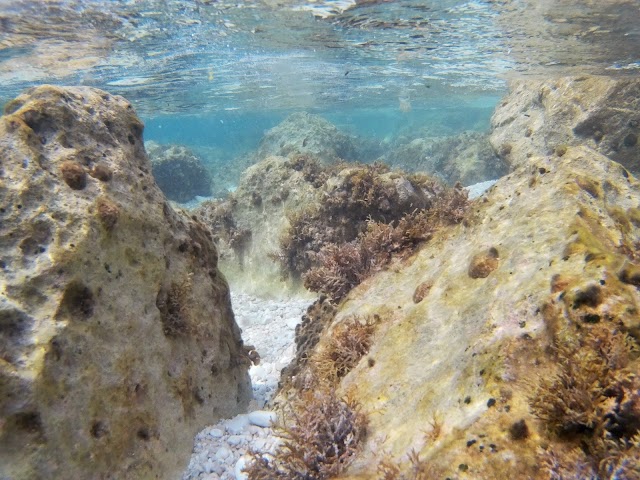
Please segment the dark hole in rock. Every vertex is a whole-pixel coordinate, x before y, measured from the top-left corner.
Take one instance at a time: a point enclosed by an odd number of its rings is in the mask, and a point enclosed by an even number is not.
[[[64,180],[73,190],[81,190],[86,187],[87,177],[84,167],[75,161],[68,160],[61,163],[60,170]]]
[[[135,123],[131,126],[131,130],[134,136],[137,137],[141,137],[144,129],[143,125],[136,123]]]
[[[596,307],[602,303],[602,291],[599,285],[591,285],[583,290],[578,291],[575,296],[573,304],[573,308],[576,309],[584,305],[591,307]]]
[[[145,427],[140,427],[142,428],[139,428],[136,434],[136,436],[140,439],[144,441],[148,441],[150,438],[150,434],[149,429]]]
[[[78,282],[72,282],[67,286],[62,299],[61,305],[71,316],[86,319],[90,317],[93,313],[95,303],[93,294],[89,288]]]
[[[43,427],[41,417],[38,412],[21,412],[14,415],[14,419],[16,427],[20,430],[30,433],[35,434],[42,433]]]
[[[10,347],[17,348],[18,339],[28,331],[33,323],[31,318],[26,313],[16,309],[2,309],[0,312],[0,352]],[[5,340],[7,344],[5,346]]]
[[[50,222],[43,220],[38,220],[33,223],[31,235],[21,241],[20,245],[19,245],[23,255],[27,256],[42,253],[47,249],[43,248],[50,243],[52,235]]]
[[[54,123],[54,119],[49,116],[46,113],[34,110],[29,110],[23,113],[23,120],[35,133],[40,134],[47,133],[53,130],[55,126]]]
[[[129,134],[127,138],[128,138],[128,140],[131,145],[135,144],[135,139],[133,135]]]
[[[168,337],[178,337],[188,333],[188,326],[186,318],[186,312],[185,301],[186,289],[182,286],[174,283],[168,291],[162,290],[157,294],[156,305],[160,312],[160,317],[163,327],[163,333]]]
[[[108,430],[104,422],[100,421],[95,421],[92,425],[90,429],[90,431],[91,435],[95,438],[100,438],[108,434]]]
[[[623,142],[626,147],[631,147],[635,146],[638,142],[638,138],[636,134],[634,133],[630,133],[624,137]]]

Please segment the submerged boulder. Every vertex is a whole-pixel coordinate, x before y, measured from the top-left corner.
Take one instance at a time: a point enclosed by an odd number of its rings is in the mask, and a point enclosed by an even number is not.
[[[446,136],[423,136],[407,141],[400,140],[395,146],[391,147],[385,156],[385,160],[391,165],[411,171],[416,171],[438,176],[453,186],[457,181],[464,185],[470,185],[498,178],[508,172],[508,166],[493,152],[486,133],[468,131],[456,135]]]
[[[540,155],[554,155],[561,158],[568,146],[585,145],[621,164],[635,174],[640,174],[640,144],[638,140],[640,133],[640,79],[624,77],[619,78],[590,76],[583,76],[544,80],[521,80],[512,82],[509,93],[497,108],[492,118],[491,143],[497,153],[513,168],[527,163],[529,158]]]
[[[429,176],[395,171],[382,164],[366,165],[356,163],[325,166],[315,159],[305,155],[293,155],[289,158],[271,156],[246,170],[236,191],[223,202],[205,202],[193,212],[212,228],[221,250],[221,262],[230,279],[242,284],[243,289],[266,295],[282,289],[299,291],[301,278],[313,266],[318,264],[318,253],[327,244],[344,244],[354,240],[376,222],[395,225],[399,220],[415,211],[429,209],[440,203],[450,190]],[[459,193],[466,201],[466,193]]]
[[[289,115],[283,122],[268,131],[262,139],[256,154],[256,159],[261,160],[271,156],[287,156],[291,154],[305,154],[310,155],[326,164],[334,163],[340,160],[365,160],[358,157],[358,147],[356,139],[341,132],[332,124],[320,116],[301,112]]]
[[[180,145],[163,145],[150,141],[145,144],[150,159],[155,180],[162,191],[170,200],[181,203],[185,203],[193,199],[197,196],[210,196],[212,192],[211,187],[211,178],[201,159],[187,147]]]
[[[363,447],[344,478],[363,479],[388,471],[392,479],[410,471],[424,473],[426,478],[459,478],[460,472],[477,479],[582,477],[580,465],[592,472],[604,467],[630,473],[638,464],[640,449],[633,439],[640,427],[639,361],[635,353],[640,339],[638,268],[640,183],[621,166],[588,147],[569,147],[560,163],[554,157],[538,156],[502,179],[470,207],[470,216],[459,226],[440,232],[411,259],[400,261],[360,284],[333,311],[318,307],[319,315],[311,308],[297,336],[299,364],[287,369],[294,374],[280,398],[306,390],[317,391],[330,384],[368,416],[368,435]],[[366,327],[375,330],[367,335],[354,333]]]
[[[173,211],[155,183],[142,141],[143,125],[125,99],[96,89],[44,86],[31,89],[8,104],[0,121],[0,327],[0,477],[20,479],[85,478],[177,478],[187,464],[195,432],[221,417],[230,417],[247,407],[251,393],[248,364],[231,308],[227,283],[217,269],[217,251],[204,225]]]

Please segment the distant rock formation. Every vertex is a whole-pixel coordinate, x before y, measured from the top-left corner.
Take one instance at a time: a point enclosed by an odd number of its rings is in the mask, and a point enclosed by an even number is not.
[[[173,211],[154,182],[142,141],[143,125],[126,99],[95,89],[44,86],[31,89],[8,104],[0,121],[0,347],[0,477],[13,479],[178,478],[188,461],[195,432],[219,418],[232,416],[245,408],[251,396],[248,363],[230,305],[228,286],[217,268],[217,252],[206,226]]]
[[[211,178],[201,159],[196,154],[186,147],[181,145],[163,145],[150,141],[145,144],[151,162],[153,174],[156,182],[164,194],[171,200],[181,203],[185,203],[193,199],[197,196],[210,196],[212,192],[211,185]]]
[[[222,202],[205,202],[192,212],[211,227],[217,238],[225,273],[234,281],[241,283],[244,289],[263,294],[281,290],[297,289],[300,278],[314,263],[313,259],[322,247],[330,243],[350,242],[367,229],[368,222],[396,222],[405,215],[420,209],[428,208],[441,199],[441,195],[446,189],[441,183],[426,176],[391,170],[383,165],[342,164],[335,166],[325,166],[308,155],[293,155],[289,158],[271,156],[249,168],[243,175],[237,190]],[[286,281],[280,281],[283,274]]]
[[[510,91],[497,108],[492,119],[491,143],[495,150],[513,169],[528,162],[529,157],[541,155],[553,155],[557,158],[563,155],[568,146],[585,145],[617,162],[635,174],[640,174],[640,144],[638,140],[640,133],[640,78],[620,78],[589,76],[581,76],[547,80],[515,80],[510,86]]]
[[[487,133],[468,131],[456,135],[444,136],[422,136],[409,140],[399,139],[390,147],[384,158],[388,164],[410,171],[422,172],[440,177],[449,184],[454,185],[457,181],[466,186],[499,178],[508,172],[508,165],[495,154],[489,143]]]
[[[356,139],[341,132],[332,124],[320,116],[303,112],[290,114],[285,120],[267,132],[262,139],[255,155],[257,160],[261,160],[271,156],[287,156],[291,154],[308,154],[325,164],[335,163],[340,160],[351,161],[357,160],[364,161],[368,159],[360,158],[358,145]]]

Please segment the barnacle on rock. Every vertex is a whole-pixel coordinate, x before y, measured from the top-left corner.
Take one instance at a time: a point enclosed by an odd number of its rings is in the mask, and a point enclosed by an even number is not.
[[[64,180],[68,186],[75,190],[81,190],[86,187],[87,177],[84,167],[76,161],[70,160],[63,161],[60,166],[60,171]]]

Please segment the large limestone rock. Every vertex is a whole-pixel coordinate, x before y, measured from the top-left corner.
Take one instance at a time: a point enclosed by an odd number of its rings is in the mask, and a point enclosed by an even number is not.
[[[541,155],[563,155],[567,146],[586,145],[618,162],[635,174],[640,174],[640,144],[637,139],[640,134],[640,80],[636,78],[620,78],[589,76],[576,77],[565,77],[549,80],[515,80],[510,86],[510,91],[497,108],[492,118],[491,144],[499,155],[513,168],[525,164],[530,157]]]
[[[326,348],[336,326],[353,318],[376,320],[377,328],[370,351],[340,383],[339,392],[360,403],[369,420],[367,442],[345,478],[360,479],[376,478],[376,469],[383,457],[408,469],[412,451],[430,466],[431,478],[541,478],[539,446],[549,444],[543,427],[528,406],[540,378],[550,378],[557,367],[549,349],[550,338],[563,322],[578,329],[597,324],[614,326],[640,339],[640,321],[637,315],[640,299],[634,267],[640,231],[639,225],[640,183],[621,166],[587,147],[569,147],[561,159],[539,156],[502,179],[470,208],[472,217],[452,231],[440,233],[409,261],[400,262],[356,287],[342,303],[330,328],[322,336],[316,350]]]
[[[95,89],[43,86],[30,90],[8,104],[0,123],[0,353],[0,477],[15,479],[116,478],[120,479],[177,478],[188,462],[194,434],[207,424],[240,411],[248,404],[251,389],[240,334],[231,310],[227,285],[217,268],[217,253],[205,226],[173,211],[156,185],[142,143],[143,126],[126,100]]]

